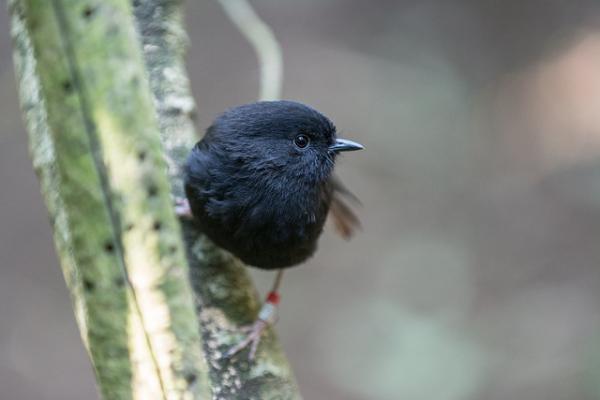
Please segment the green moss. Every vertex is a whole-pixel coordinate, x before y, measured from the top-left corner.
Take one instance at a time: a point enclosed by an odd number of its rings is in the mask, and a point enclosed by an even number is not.
[[[191,290],[186,278],[187,265],[170,197],[170,186],[162,160],[158,126],[128,1],[23,0],[12,4],[17,53],[20,64],[24,110],[36,109],[26,113],[31,136],[32,152],[54,224],[61,262],[73,297],[81,329],[92,359],[103,396],[111,399],[146,398],[208,398],[210,390]],[[33,79],[40,85],[33,89],[25,84]],[[139,152],[147,155],[141,161]]]

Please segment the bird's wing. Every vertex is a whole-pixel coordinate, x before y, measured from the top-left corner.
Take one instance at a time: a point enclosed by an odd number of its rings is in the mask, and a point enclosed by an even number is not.
[[[360,204],[359,199],[351,192],[346,187],[335,175],[330,181],[332,190],[332,197],[329,214],[336,230],[344,239],[349,240],[361,226],[360,221],[355,213],[348,204],[347,199],[352,201],[352,202]]]

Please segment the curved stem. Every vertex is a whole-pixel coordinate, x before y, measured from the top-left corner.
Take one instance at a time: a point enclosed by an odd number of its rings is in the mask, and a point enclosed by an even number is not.
[[[270,26],[261,19],[247,0],[219,0],[219,2],[228,16],[253,47],[258,58],[261,71],[261,81],[260,100],[277,100],[281,98],[282,85],[283,79],[283,60],[281,48]]]

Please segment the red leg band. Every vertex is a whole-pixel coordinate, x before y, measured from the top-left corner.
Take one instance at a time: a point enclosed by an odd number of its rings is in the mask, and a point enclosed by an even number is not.
[[[271,291],[273,292],[269,292],[267,297],[266,302],[276,305],[279,304],[280,298],[279,294],[277,292]]]

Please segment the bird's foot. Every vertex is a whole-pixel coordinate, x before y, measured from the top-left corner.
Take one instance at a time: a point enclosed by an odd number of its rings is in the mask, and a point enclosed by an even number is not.
[[[252,361],[255,357],[257,349],[261,339],[262,334],[269,323],[260,319],[257,319],[255,323],[249,326],[242,327],[241,330],[248,334],[241,342],[227,350],[223,357],[224,358],[229,358],[241,351],[248,346],[250,349],[248,359]]]
[[[191,208],[187,199],[185,198],[176,197],[174,198],[175,208],[175,213],[178,217],[185,218],[192,218],[192,213]]]
[[[275,292],[270,292],[259,313],[257,320],[251,325],[242,327],[241,330],[248,335],[242,341],[225,352],[222,358],[229,358],[248,347],[250,348],[248,359],[251,361],[254,360],[262,335],[267,326],[274,324],[277,319],[277,305],[279,301],[279,295]]]

